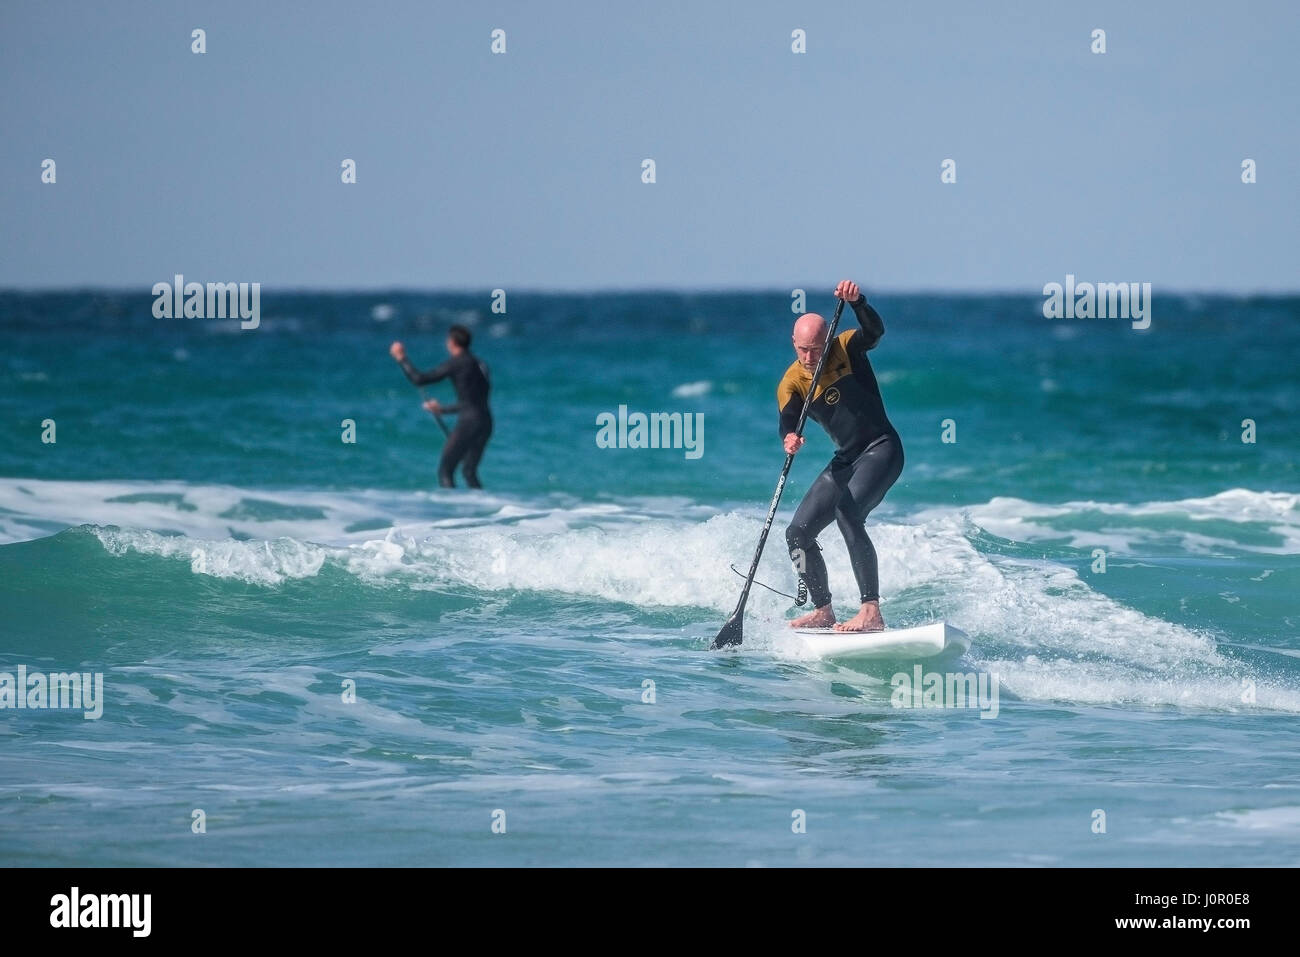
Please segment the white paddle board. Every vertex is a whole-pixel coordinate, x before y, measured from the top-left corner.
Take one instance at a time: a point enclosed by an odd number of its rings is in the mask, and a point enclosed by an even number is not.
[[[910,659],[934,657],[943,654],[962,654],[970,647],[970,638],[962,631],[944,620],[921,626],[872,632],[842,632],[827,628],[804,628],[794,629],[808,647],[824,658],[849,659]]]

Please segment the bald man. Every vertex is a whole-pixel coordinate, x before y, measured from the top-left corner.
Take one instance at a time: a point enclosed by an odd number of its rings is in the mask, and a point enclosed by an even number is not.
[[[813,482],[797,509],[786,534],[792,560],[806,585],[816,610],[792,620],[791,627],[833,627],[838,631],[879,631],[885,629],[879,606],[878,564],[875,549],[865,529],[865,519],[899,477],[904,462],[901,441],[887,417],[868,354],[884,334],[883,321],[851,280],[838,283],[834,295],[850,304],[861,328],[838,334],[831,344],[808,415],[825,429],[837,447],[831,462]],[[828,325],[823,317],[809,312],[795,322],[792,340],[796,355],[777,389],[781,437],[787,454],[795,454],[805,441],[794,433],[825,344]],[[859,591],[860,610],[853,618],[838,624],[832,607],[826,567],[816,537],[834,520],[845,540]]]

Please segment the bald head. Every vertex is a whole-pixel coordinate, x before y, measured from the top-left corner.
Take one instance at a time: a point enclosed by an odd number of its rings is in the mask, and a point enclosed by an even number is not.
[[[820,314],[808,313],[800,317],[794,324],[792,339],[798,362],[810,373],[814,372],[823,351],[828,324]]]
[[[793,338],[797,345],[801,341],[807,344],[814,342],[824,342],[826,330],[826,321],[821,315],[814,313],[806,313],[798,318],[794,325]]]

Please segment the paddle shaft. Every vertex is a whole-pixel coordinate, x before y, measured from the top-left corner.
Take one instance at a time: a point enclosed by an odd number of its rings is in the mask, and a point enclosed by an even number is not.
[[[739,625],[758,567],[764,547],[772,525],[795,454],[787,453],[766,517],[748,575],[735,611],[711,647],[717,648],[726,644],[741,643]],[[793,434],[797,437],[801,437],[820,379],[844,306],[845,302],[842,298],[836,306],[820,358],[813,376],[808,394]],[[734,622],[737,626],[734,641],[725,641],[720,645],[724,635]]]
[[[431,410],[429,410],[446,437],[450,435],[449,430],[438,412]],[[418,387],[422,399],[427,400],[423,387]]]

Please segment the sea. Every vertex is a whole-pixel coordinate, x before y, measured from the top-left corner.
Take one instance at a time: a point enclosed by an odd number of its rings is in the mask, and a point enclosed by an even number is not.
[[[0,292],[0,864],[7,866],[661,866],[1243,866],[1300,865],[1300,297],[1163,294],[1155,290],[1146,329],[1124,318],[1045,318],[1043,295],[871,294],[887,332],[870,357],[907,458],[902,476],[867,522],[879,556],[883,615],[892,628],[945,620],[971,635],[971,649],[951,661],[834,661],[789,631],[796,582],[782,534],[796,505],[834,450],[815,423],[795,460],[745,613],[744,644],[722,652],[708,646],[735,607],[783,464],[774,390],[793,356],[791,291],[465,292],[263,292],[256,329],[228,319],[156,318],[148,291]],[[399,339],[420,369],[440,363],[449,325],[466,324],[492,376],[495,430],[480,469],[484,490],[438,488],[435,470],[445,437],[387,351]],[[598,441],[603,418],[689,415],[692,442]],[[834,524],[821,536],[838,613],[852,614],[857,591]],[[87,675],[85,699],[32,693],[31,676]],[[950,695],[953,675],[996,690],[996,701]],[[835,300],[808,285],[807,308],[829,317]],[[444,382],[423,391],[447,404],[455,397]]]

